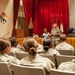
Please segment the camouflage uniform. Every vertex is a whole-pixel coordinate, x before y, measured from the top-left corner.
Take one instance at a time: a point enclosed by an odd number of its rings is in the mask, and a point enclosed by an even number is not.
[[[51,36],[53,44],[56,45],[58,44],[60,39],[59,40],[60,33],[61,35],[59,28],[57,26],[56,30],[54,27],[51,31],[51,35],[53,36]],[[53,35],[54,34],[56,35]]]

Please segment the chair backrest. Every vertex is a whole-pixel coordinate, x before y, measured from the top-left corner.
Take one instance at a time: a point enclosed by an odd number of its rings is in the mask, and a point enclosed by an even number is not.
[[[61,56],[56,56],[57,61],[57,65],[58,67],[60,63],[70,61],[73,59],[75,59],[75,56],[71,56],[63,55],[59,55]]]
[[[51,69],[50,71],[50,75],[75,75],[75,72],[70,72],[60,71],[56,69]]]
[[[28,53],[15,53],[17,58],[20,60],[20,59],[24,58],[27,54]]]
[[[49,59],[55,63],[55,60],[53,55],[41,54],[40,55]]]
[[[56,56],[53,55],[41,54],[40,55],[49,59],[54,63],[56,68],[57,68],[57,63]]]
[[[15,53],[14,52],[10,52],[8,55],[16,57]]]
[[[13,63],[12,68],[14,75],[46,75],[45,71],[43,67],[34,67],[26,66],[16,65],[14,64]]]
[[[0,62],[0,75],[12,75],[12,73],[8,64],[9,63],[4,62]]]
[[[61,55],[74,55],[74,51],[72,50],[58,50]]]

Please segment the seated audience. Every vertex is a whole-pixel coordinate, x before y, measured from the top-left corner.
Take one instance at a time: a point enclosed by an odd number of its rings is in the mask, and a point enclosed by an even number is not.
[[[27,38],[24,42],[24,46],[26,51],[28,52],[28,55],[26,56],[22,59],[21,60],[21,65],[32,66],[36,67],[36,66],[40,67],[44,67],[47,71],[50,71],[50,68],[54,68],[54,66],[52,62],[52,61],[47,58],[41,56],[37,54],[37,51],[38,45],[35,39],[33,38]]]
[[[10,53],[11,46],[10,42],[6,40],[0,39],[0,62],[8,62],[9,65],[13,64],[12,63],[16,64],[20,64],[20,61],[16,58],[12,56],[7,55]]]
[[[65,34],[61,34],[60,37],[60,41],[61,43],[56,46],[55,49],[58,50],[73,50],[74,52],[74,50],[73,46],[72,46],[66,42],[66,35]]]
[[[37,51],[38,53],[42,51],[43,51],[43,45],[42,45],[37,42],[38,45]],[[33,38],[37,41],[38,41],[39,37],[38,35],[34,35]]]
[[[42,36],[45,40],[46,39],[52,35],[46,30],[48,29],[44,28]]]
[[[20,53],[24,53],[23,49],[22,51],[18,46],[17,48],[18,43],[15,37],[10,37],[9,40],[11,44],[11,51],[10,52],[18,53],[16,52]]]
[[[42,52],[41,53],[41,54],[45,54],[54,55],[60,55],[60,53],[56,50],[53,48],[53,45],[51,40],[50,39],[47,39],[43,40],[43,47],[44,51]]]
[[[75,59],[74,59],[71,61],[63,62],[59,65],[58,70],[64,71],[75,72]]]

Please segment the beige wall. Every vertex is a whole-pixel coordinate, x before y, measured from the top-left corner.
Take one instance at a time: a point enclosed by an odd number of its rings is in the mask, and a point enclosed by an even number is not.
[[[0,21],[0,37],[3,37],[5,35],[6,38],[10,37],[12,32],[13,24],[13,0],[0,0],[0,15],[3,11],[4,12],[8,15],[6,16],[9,16],[9,18],[5,24],[2,24]],[[6,36],[6,34],[7,34],[7,35]]]
[[[69,27],[71,27],[75,28],[75,0],[69,0]]]

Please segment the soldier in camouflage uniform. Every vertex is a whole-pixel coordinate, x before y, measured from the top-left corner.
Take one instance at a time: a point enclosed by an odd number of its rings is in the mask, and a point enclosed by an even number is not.
[[[59,38],[59,37],[61,33],[56,23],[55,24],[54,23],[51,31],[51,35],[52,41],[55,46],[58,44],[60,39]]]

